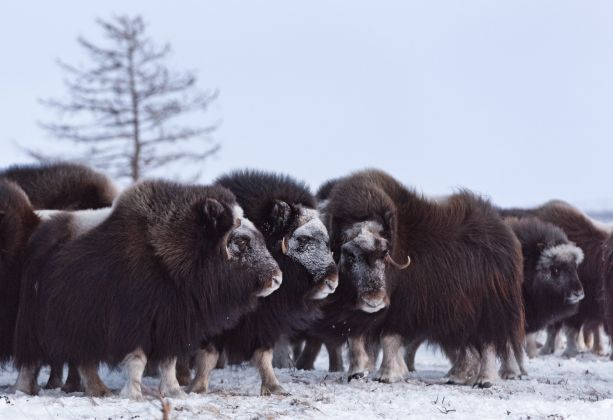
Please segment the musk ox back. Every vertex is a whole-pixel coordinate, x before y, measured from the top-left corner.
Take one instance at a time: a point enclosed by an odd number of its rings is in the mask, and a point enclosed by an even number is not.
[[[610,234],[602,227],[598,225],[577,209],[562,201],[552,201],[533,209],[514,209],[502,210],[501,214],[505,216],[526,217],[536,217],[544,221],[555,225],[562,229],[570,241],[576,244],[583,251],[584,259],[577,270],[585,295],[584,299],[580,302],[577,313],[564,320],[567,336],[567,346],[564,355],[571,357],[579,353],[576,344],[581,326],[587,321],[604,322],[603,293],[603,279],[605,275],[603,271],[603,244]]]
[[[316,201],[306,185],[287,176],[256,171],[240,171],[219,178],[215,183],[231,190],[247,216],[263,234],[268,248],[282,269],[284,278],[283,284],[277,292],[260,300],[255,311],[244,316],[237,326],[212,339],[213,349],[210,342],[204,348],[207,353],[199,355],[200,365],[207,365],[210,369],[201,368],[190,389],[198,391],[206,391],[208,375],[214,364],[210,359],[207,363],[204,358],[214,359],[224,349],[231,364],[251,359],[257,366],[262,378],[261,395],[285,393],[274,373],[272,363],[272,353],[274,345],[283,335],[288,336],[308,328],[319,315],[319,302],[335,290],[338,280],[336,266],[330,253],[328,233],[316,209]]]
[[[508,343],[518,348],[523,340],[524,320],[521,292],[522,277],[520,245],[509,227],[505,225],[489,202],[465,191],[436,202],[424,198],[381,171],[371,170],[357,173],[336,182],[329,195],[326,211],[330,221],[332,249],[340,253],[340,281],[352,289],[346,296],[353,300],[354,308],[375,314],[386,308],[377,330],[381,334],[384,353],[379,379],[386,382],[399,380],[408,372],[398,352],[405,338],[423,337],[448,349],[473,348],[487,353],[477,382],[485,386],[492,381],[493,352],[506,355]],[[366,369],[367,358],[362,358],[350,368],[350,375]]]
[[[204,335],[219,334],[259,297],[273,292],[282,282],[279,268],[266,249],[262,236],[243,215],[232,193],[221,187],[187,186],[161,181],[140,183],[121,194],[109,216],[90,230],[76,237],[71,232],[80,227],[79,220],[69,214],[57,215],[40,227],[31,239],[21,293],[22,299],[17,322],[15,356],[21,379],[17,386],[25,392],[35,391],[36,368],[43,362],[57,363],[67,361],[84,370],[95,368],[101,361],[115,366],[123,361],[127,367],[129,379],[122,392],[131,397],[140,397],[140,380],[146,359],[161,363],[167,370],[162,377],[162,389],[172,396],[181,392],[174,376],[174,358],[197,346]]]
[[[8,179],[18,184],[26,193],[35,209],[77,210],[82,209],[94,209],[111,206],[113,200],[117,194],[117,190],[109,179],[103,175],[83,165],[67,163],[51,163],[53,164],[13,166],[0,172],[0,178]]]

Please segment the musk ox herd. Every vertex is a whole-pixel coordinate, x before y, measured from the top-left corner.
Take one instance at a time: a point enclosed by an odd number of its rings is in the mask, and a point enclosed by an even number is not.
[[[87,167],[63,162],[37,166],[15,166],[0,172],[0,364],[13,364],[18,371],[16,391],[37,395],[41,366],[51,367],[45,387],[94,396],[114,395],[97,373],[101,365],[124,368],[125,383],[119,394],[134,399],[142,398],[142,375],[158,375],[160,394],[175,398],[188,392],[205,393],[215,367],[251,361],[261,377],[260,395],[286,394],[273,369],[282,365],[310,370],[323,344],[327,348],[331,372],[344,370],[343,347],[348,345],[348,381],[374,374],[374,378],[387,384],[405,379],[415,368],[416,349],[424,342],[438,345],[451,362],[447,383],[488,387],[497,381],[527,376],[523,357],[539,354],[536,333],[547,328],[548,337],[540,352],[551,353],[559,330],[566,332],[565,357],[578,354],[578,341],[591,342],[595,352],[602,352],[602,331],[613,328],[613,229],[559,200],[532,209],[504,209],[465,189],[439,199],[428,198],[380,170],[364,170],[325,183],[314,195],[307,185],[286,175],[245,170],[218,177],[211,185],[191,185],[159,180],[142,181],[120,192],[109,179]]]

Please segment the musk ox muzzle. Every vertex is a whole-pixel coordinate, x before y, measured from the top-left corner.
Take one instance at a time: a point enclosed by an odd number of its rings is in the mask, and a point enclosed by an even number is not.
[[[358,309],[368,313],[374,313],[379,311],[387,307],[390,302],[388,294],[385,290],[376,290],[363,293],[359,296]]]
[[[269,280],[266,281],[261,291],[256,294],[256,296],[261,297],[265,297],[270,295],[280,287],[282,283],[282,273],[280,270],[276,270],[272,275]]]

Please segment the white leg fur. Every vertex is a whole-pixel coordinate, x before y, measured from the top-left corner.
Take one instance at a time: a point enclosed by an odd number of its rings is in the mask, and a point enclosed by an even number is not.
[[[526,352],[529,358],[533,358],[537,356],[538,354],[538,347],[537,338],[538,332],[534,332],[536,333],[530,333],[526,335]]]
[[[272,365],[273,353],[273,348],[269,349],[256,349],[252,358],[252,362],[258,369],[262,381],[260,395],[267,396],[275,394],[278,395],[290,395],[281,386],[276,376]]]
[[[377,380],[387,383],[393,383],[403,380],[409,373],[407,366],[401,353],[402,341],[402,337],[398,335],[391,335],[382,337],[383,358],[380,370],[377,376]]]
[[[16,391],[19,391],[31,395],[37,395],[39,391],[39,387],[37,382],[40,369],[40,367],[23,367],[20,368],[15,386]]]
[[[502,360],[501,367],[499,371],[499,374],[502,379],[520,379],[522,375],[522,370],[523,354],[518,356],[514,351],[509,344],[507,357]]]
[[[178,382],[176,372],[176,364],[177,358],[173,357],[160,363],[160,386],[159,388],[160,392],[163,396],[177,398],[183,398],[187,396],[185,392],[181,388]]]
[[[566,348],[562,355],[564,357],[571,358],[576,356],[579,352],[577,340],[578,340],[580,331],[576,329],[571,327],[567,327],[565,332],[567,340]]]
[[[188,392],[203,393],[207,393],[209,389],[209,378],[219,359],[220,354],[216,347],[212,345],[208,345],[205,349],[199,349],[195,356],[196,374],[192,382],[188,388]]]
[[[349,353],[350,363],[348,375],[348,380],[357,379],[368,376],[368,370],[369,358],[365,348],[365,339],[361,336],[349,339]]]
[[[141,385],[143,373],[145,369],[147,358],[145,354],[141,348],[139,348],[134,351],[125,357],[122,363],[126,376],[126,382],[120,393],[122,397],[138,400],[143,399]]]
[[[483,388],[487,388],[491,387],[498,378],[496,370],[496,355],[493,346],[487,346],[484,350],[481,359],[481,365],[479,375],[477,379],[477,385]]]

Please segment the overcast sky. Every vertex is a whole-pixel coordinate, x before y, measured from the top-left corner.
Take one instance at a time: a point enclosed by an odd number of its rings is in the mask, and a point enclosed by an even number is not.
[[[447,194],[460,185],[488,195],[499,205],[532,205],[551,198],[564,198],[586,209],[613,206],[613,188],[609,187],[613,166],[613,2],[581,0],[435,1],[330,1],[115,1],[94,2],[21,0],[0,3],[0,123],[0,167],[27,159],[11,144],[36,145],[55,152],[63,149],[38,128],[35,121],[48,119],[53,115],[37,103],[37,98],[60,95],[64,92],[56,57],[68,62],[84,61],[75,39],[79,35],[96,39],[99,33],[93,19],[123,13],[144,15],[154,40],[173,44],[172,66],[197,70],[202,88],[219,88],[222,94],[208,118],[223,121],[216,138],[223,144],[218,158],[208,162],[202,179],[207,181],[232,168],[252,167],[292,173],[316,186],[323,181],[365,167],[379,167],[427,194]]]

